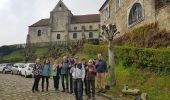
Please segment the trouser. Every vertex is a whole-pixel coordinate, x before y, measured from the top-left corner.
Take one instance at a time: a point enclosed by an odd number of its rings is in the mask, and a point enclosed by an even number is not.
[[[44,81],[46,78],[46,89],[48,92],[49,82],[49,76],[42,76],[42,90],[44,90]]]
[[[68,91],[68,74],[63,74],[61,75],[62,81],[62,87],[64,91],[65,89],[65,84],[64,80],[66,80],[66,88]]]
[[[101,91],[105,90],[105,73],[97,73],[97,82],[99,90]]]
[[[68,74],[70,75],[70,92],[73,92],[73,79],[72,74]]]
[[[82,91],[83,89],[82,93],[83,95],[84,89],[85,86],[85,93],[87,96],[87,80],[85,78],[84,81],[82,84]]]
[[[56,90],[59,89],[59,84],[60,76],[53,76],[54,83],[54,87]]]
[[[34,92],[34,90],[38,91],[39,82],[41,77],[41,75],[34,75],[34,81],[32,89]]]
[[[82,96],[82,79],[74,79],[74,91],[76,99],[77,100],[82,100],[83,99]]]
[[[87,86],[88,90],[87,88],[88,92],[88,97],[91,97],[91,89],[92,91],[92,97],[95,97],[95,80],[87,80]]]

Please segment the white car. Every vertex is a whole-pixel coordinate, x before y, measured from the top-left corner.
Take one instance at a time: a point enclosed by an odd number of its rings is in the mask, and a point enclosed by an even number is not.
[[[21,69],[25,67],[23,66],[26,64],[22,63],[15,63],[11,69],[11,71],[12,69],[11,74],[15,74],[20,75],[21,73]]]
[[[32,70],[33,72],[33,68],[35,65],[35,63],[29,63],[25,64],[23,68],[21,70],[21,74],[23,77],[24,75],[26,79],[29,75],[30,76],[32,77],[33,75]]]

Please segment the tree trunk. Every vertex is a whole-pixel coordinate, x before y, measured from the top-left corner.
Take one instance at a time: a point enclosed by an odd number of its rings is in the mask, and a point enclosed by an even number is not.
[[[108,45],[108,49],[109,61],[109,66],[110,70],[109,68],[110,78],[110,84],[111,86],[115,86],[116,85],[115,72],[115,64],[114,53],[113,49],[111,45],[112,41],[109,41]]]

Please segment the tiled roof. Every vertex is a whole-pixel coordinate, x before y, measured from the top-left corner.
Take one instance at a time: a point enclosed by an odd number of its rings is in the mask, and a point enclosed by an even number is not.
[[[89,15],[82,15],[72,16],[71,20],[71,24],[82,23],[87,23],[100,22],[100,14],[91,14]],[[28,27],[32,27],[45,26],[49,26],[49,19],[43,19],[39,20],[39,21],[35,23]]]
[[[33,27],[44,26],[48,26],[49,24],[49,19],[42,19],[32,25],[28,27]]]
[[[82,15],[72,16],[71,22],[72,24],[81,23],[87,23],[100,22],[100,14],[91,14],[89,15]]]

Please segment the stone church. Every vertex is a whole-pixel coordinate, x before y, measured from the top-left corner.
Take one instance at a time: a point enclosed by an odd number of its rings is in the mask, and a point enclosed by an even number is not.
[[[82,40],[82,38],[86,38],[87,40],[94,39],[98,39],[98,33],[100,29],[100,14],[79,15],[73,15],[72,13],[62,1],[60,0],[53,10],[50,13],[50,18],[46,19],[42,19],[35,23],[30,26],[29,27],[27,38],[27,43],[34,44],[38,44],[38,43],[42,44],[53,43],[64,43],[68,42],[67,40],[75,41],[80,40]]]
[[[157,22],[159,26],[161,29],[165,29],[168,31],[170,31],[170,0],[106,0],[106,1],[99,10],[101,14],[101,25],[106,24],[116,24],[118,30],[121,34],[120,35],[124,34],[133,29],[144,25]]]

